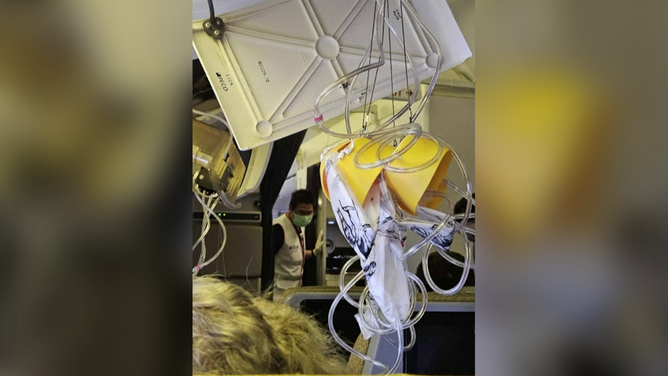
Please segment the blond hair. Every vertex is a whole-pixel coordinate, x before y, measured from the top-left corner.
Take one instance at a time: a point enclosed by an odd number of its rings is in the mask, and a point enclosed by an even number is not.
[[[247,374],[280,373],[323,374],[341,373],[345,372],[345,364],[335,350],[330,338],[313,319],[285,305],[274,303],[252,295],[241,288],[212,277],[199,277],[193,281],[193,374]]]

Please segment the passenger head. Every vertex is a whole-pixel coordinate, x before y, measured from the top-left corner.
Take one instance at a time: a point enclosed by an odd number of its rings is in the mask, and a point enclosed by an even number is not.
[[[193,281],[193,374],[243,374],[286,373],[317,374],[344,373],[345,365],[336,352],[330,338],[318,324],[309,317],[287,306],[267,301],[259,297],[255,297],[241,288],[212,277],[199,277]]]
[[[462,276],[463,269],[459,266],[453,264],[441,256],[437,251],[429,255],[428,265],[431,278],[438,287],[442,289],[450,289],[457,285]],[[425,285],[427,292],[434,291],[427,282],[424,273],[424,265],[420,264],[416,273],[416,275]],[[474,270],[471,268],[464,286],[475,286],[475,279]],[[448,255],[463,263],[464,261],[464,256],[454,252],[447,252]]]
[[[454,209],[454,214],[461,214],[465,212],[467,202],[466,198],[462,198],[455,204]],[[475,204],[472,204],[471,209],[471,213],[475,213]],[[473,193],[472,197],[475,201],[475,193]],[[469,219],[474,221],[474,218]]]

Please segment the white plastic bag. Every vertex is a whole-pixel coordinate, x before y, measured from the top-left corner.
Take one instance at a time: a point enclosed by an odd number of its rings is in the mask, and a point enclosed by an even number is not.
[[[406,275],[406,265],[401,259],[404,249],[405,231],[396,221],[395,207],[382,175],[374,183],[364,203],[360,204],[351,192],[343,174],[336,168],[338,152],[324,154],[323,159],[330,199],[337,223],[342,233],[359,256],[369,289],[370,294],[387,320],[394,326],[407,318],[410,313],[409,281]]]

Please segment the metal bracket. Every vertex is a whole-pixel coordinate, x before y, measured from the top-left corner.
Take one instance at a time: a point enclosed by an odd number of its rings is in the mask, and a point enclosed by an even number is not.
[[[225,24],[221,18],[217,17],[212,22],[209,18],[203,22],[203,27],[206,33],[212,38],[221,40],[223,36],[223,32]]]

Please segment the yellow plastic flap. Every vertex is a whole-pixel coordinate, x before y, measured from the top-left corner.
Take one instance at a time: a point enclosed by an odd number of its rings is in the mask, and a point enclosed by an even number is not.
[[[400,207],[408,213],[415,215],[417,206],[426,191],[430,189],[444,194],[447,186],[444,182],[452,157],[450,150],[444,147],[438,160],[430,166],[420,171],[409,173],[398,173],[386,171],[386,178],[389,188],[394,194]],[[390,163],[391,168],[409,168],[425,164],[434,157],[438,150],[438,146],[431,140],[426,138],[420,138],[415,145],[408,150],[404,155]],[[443,200],[439,197],[434,197],[427,200],[425,206],[436,210]],[[407,143],[411,141],[413,136],[406,136],[397,149],[402,149]]]
[[[363,204],[373,184],[382,170],[382,167],[370,169],[361,169],[356,167],[354,161],[355,155],[367,144],[372,141],[365,138],[357,138],[354,141],[352,150],[338,161],[338,166],[342,171],[349,186],[359,203]],[[358,163],[365,164],[376,161],[376,153],[380,144],[377,143],[368,148],[363,154],[358,157]],[[321,184],[327,198],[330,199],[326,178],[325,166],[322,163],[320,168]],[[333,148],[329,153],[338,153],[346,149],[351,142],[347,141]],[[381,158],[385,158],[392,153],[392,147],[386,147],[381,154]]]
[[[327,183],[327,179],[325,169],[325,163],[321,163],[320,168],[321,186],[324,192],[327,199],[331,201],[329,196],[329,192]],[[346,147],[347,147],[350,141],[346,141],[332,148],[327,154],[328,155],[332,153],[338,153]]]
[[[383,167],[368,169],[361,169],[356,167],[354,161],[355,155],[358,154],[359,150],[372,140],[365,138],[358,138],[353,141],[353,150],[339,161],[338,165],[344,174],[349,186],[359,203],[363,204],[372,186],[381,172]],[[358,157],[358,162],[362,164],[370,163],[376,161],[376,154],[380,143],[376,143]],[[383,158],[393,151],[387,148],[381,155]]]

